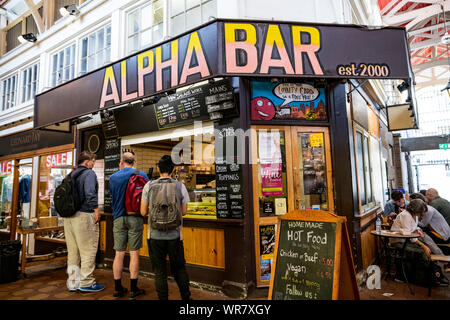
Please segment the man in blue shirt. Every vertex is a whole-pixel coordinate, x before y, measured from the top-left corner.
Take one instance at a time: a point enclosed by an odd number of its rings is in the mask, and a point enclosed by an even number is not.
[[[126,152],[122,155],[119,167],[121,170],[111,175],[109,182],[109,186],[112,197],[112,203],[114,223],[113,227],[114,247],[116,253],[113,266],[115,284],[114,297],[121,297],[126,293],[127,289],[122,287],[121,280],[123,265],[127,244],[129,242],[130,260],[130,264],[129,268],[130,272],[130,298],[134,298],[140,295],[145,294],[144,290],[137,287],[139,268],[139,251],[142,247],[143,233],[143,218],[138,212],[136,216],[127,214],[125,207],[127,185],[130,178],[136,171],[133,167],[135,163],[134,153]],[[143,171],[139,171],[139,175],[149,180],[147,176]]]

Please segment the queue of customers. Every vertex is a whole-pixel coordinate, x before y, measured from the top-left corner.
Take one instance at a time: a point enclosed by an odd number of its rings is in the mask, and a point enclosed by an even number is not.
[[[383,212],[384,217],[390,228],[391,231],[407,234],[417,232],[421,237],[408,240],[406,250],[413,251],[418,248],[424,254],[415,256],[421,261],[416,261],[418,264],[423,263],[432,263],[430,260],[432,254],[437,255],[450,255],[450,202],[445,199],[440,197],[436,189],[431,188],[409,195],[409,203],[405,198],[403,192],[399,190],[394,190],[391,194],[391,198],[385,205]],[[442,285],[448,285],[448,280],[444,276],[440,276],[440,281]],[[444,267],[445,272],[450,272],[450,265],[446,264]],[[394,240],[390,242],[402,242],[406,240]]]
[[[114,217],[113,231],[115,255],[113,269],[115,286],[113,296],[121,297],[127,294],[131,300],[146,293],[138,285],[139,263],[139,251],[142,247],[144,218],[147,218],[149,227],[147,237],[150,258],[155,276],[155,283],[158,299],[168,300],[168,290],[166,266],[166,257],[169,256],[171,271],[174,276],[183,300],[190,300],[189,278],[186,269],[182,236],[182,217],[186,214],[189,197],[186,187],[182,183],[170,178],[175,166],[170,156],[163,156],[158,163],[160,178],[150,182],[146,173],[134,169],[135,161],[133,152],[124,152],[120,159],[119,171],[110,176],[109,186],[112,197],[113,219]],[[104,285],[97,283],[94,276],[95,262],[99,238],[98,184],[96,175],[93,169],[96,158],[94,154],[85,151],[80,154],[77,167],[70,175],[74,179],[73,197],[80,201],[74,213],[64,219],[64,229],[68,252],[68,270],[79,270],[69,274],[68,287],[70,291],[96,292],[104,290]],[[130,260],[130,290],[121,284],[122,272],[127,245],[129,246]]]

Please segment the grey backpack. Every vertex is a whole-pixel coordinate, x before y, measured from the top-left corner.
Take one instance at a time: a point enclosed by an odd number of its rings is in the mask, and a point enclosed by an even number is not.
[[[181,202],[177,185],[175,180],[169,179],[158,179],[160,180],[153,181],[151,186],[149,198],[150,220],[151,228],[162,231],[174,230],[181,225],[181,219],[182,215],[181,210]]]

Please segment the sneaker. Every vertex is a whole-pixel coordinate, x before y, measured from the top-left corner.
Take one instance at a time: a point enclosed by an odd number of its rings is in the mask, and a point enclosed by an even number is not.
[[[114,291],[113,296],[114,297],[118,298],[119,297],[123,297],[128,291],[128,289],[124,287],[122,287],[122,290],[116,291]]]
[[[79,289],[79,287],[75,287],[77,288],[69,288],[69,291],[72,292],[77,292]]]
[[[143,289],[138,289],[138,290],[134,292],[132,291],[130,291],[129,295],[129,299],[134,299],[139,296],[142,295],[143,295],[147,292]]]
[[[88,287],[80,287],[79,290],[83,292],[98,292],[104,290],[104,285],[100,285],[100,284],[95,283]]]

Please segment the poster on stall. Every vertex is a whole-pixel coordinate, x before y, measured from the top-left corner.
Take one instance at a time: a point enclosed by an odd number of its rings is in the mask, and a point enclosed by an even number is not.
[[[260,267],[261,271],[260,273],[261,277],[261,280],[270,280],[271,274],[272,264],[274,253],[276,234],[276,225],[259,225],[260,247],[260,259],[261,263]]]
[[[259,133],[259,148],[260,170],[262,194],[264,196],[275,196],[284,194],[283,185],[283,175],[281,149],[281,140],[280,133],[276,131],[269,132],[261,131]]]
[[[318,87],[314,82],[288,83],[275,82],[260,80],[252,81],[251,106],[251,120],[258,121],[283,120],[327,120],[325,91],[325,87]]]

